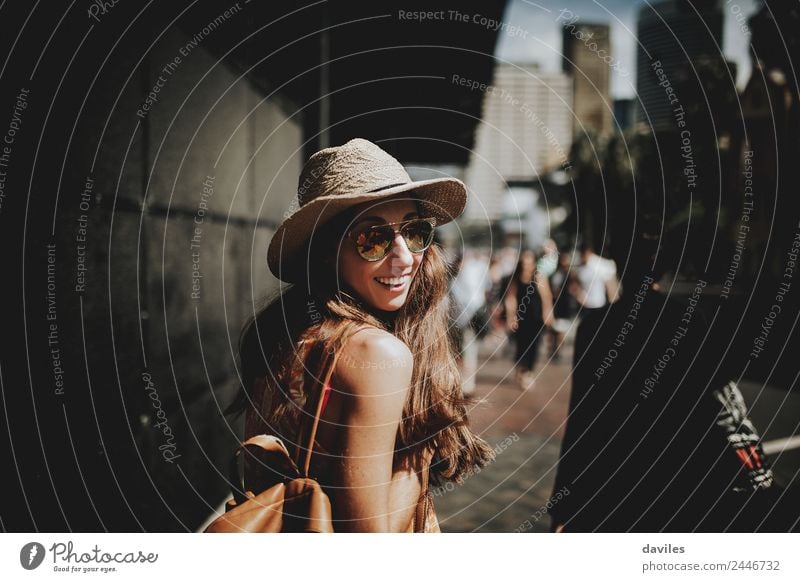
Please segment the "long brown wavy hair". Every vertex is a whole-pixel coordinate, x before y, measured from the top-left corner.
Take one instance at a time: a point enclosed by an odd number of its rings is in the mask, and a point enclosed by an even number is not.
[[[463,397],[460,387],[460,376],[449,331],[450,324],[448,293],[449,269],[442,249],[436,243],[427,249],[410,287],[407,302],[394,313],[375,312],[340,284],[336,272],[336,250],[350,216],[345,213],[318,231],[307,250],[309,269],[307,280],[283,291],[247,323],[241,335],[240,350],[242,390],[228,411],[246,411],[245,431],[248,436],[265,432],[279,435],[291,442],[299,432],[311,391],[319,388],[314,376],[325,353],[340,349],[351,335],[366,324],[393,333],[413,351],[414,363],[411,384],[396,440],[395,459],[419,458],[432,452],[431,477],[436,483],[444,479],[460,481],[476,467],[483,466],[494,457],[491,447],[468,428],[466,405],[471,401]]]

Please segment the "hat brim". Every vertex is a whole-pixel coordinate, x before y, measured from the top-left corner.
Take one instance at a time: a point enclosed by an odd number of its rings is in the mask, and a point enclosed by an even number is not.
[[[303,253],[315,230],[319,228],[348,208],[365,202],[378,201],[407,192],[414,192],[412,198],[421,202],[421,215],[437,218],[437,226],[450,222],[462,214],[466,205],[467,195],[464,183],[454,178],[438,178],[429,180],[411,182],[374,192],[344,194],[321,196],[305,204],[280,224],[270,242],[267,254],[267,261],[271,272],[279,279],[285,282],[294,283],[303,280],[307,272],[308,266]]]

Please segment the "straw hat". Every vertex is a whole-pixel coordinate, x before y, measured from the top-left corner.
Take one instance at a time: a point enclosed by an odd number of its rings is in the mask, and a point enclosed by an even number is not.
[[[423,216],[436,217],[437,225],[450,222],[463,212],[466,202],[466,188],[462,182],[451,177],[413,182],[397,160],[372,142],[362,139],[354,139],[341,146],[323,149],[311,156],[300,175],[297,200],[300,207],[279,226],[270,243],[267,255],[268,265],[274,275],[285,282],[296,282],[302,279],[307,269],[306,260],[307,245],[315,230],[349,207],[368,201],[377,201],[409,191],[409,197],[420,200],[420,211]]]

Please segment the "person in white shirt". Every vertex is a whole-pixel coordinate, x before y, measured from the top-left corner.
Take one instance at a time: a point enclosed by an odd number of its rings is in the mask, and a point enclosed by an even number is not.
[[[602,257],[596,254],[592,246],[584,241],[581,245],[581,264],[575,269],[576,283],[573,287],[573,293],[583,310],[599,309],[617,300],[619,293],[619,284],[614,261]]]
[[[474,328],[476,322],[473,319],[480,310],[485,308],[486,302],[486,292],[490,285],[488,261],[478,255],[472,251],[468,250],[464,253],[459,271],[451,284],[451,297],[454,303],[454,312],[453,331],[456,335],[462,376],[462,391],[465,396],[469,396],[474,393],[478,361],[478,352],[479,342],[477,333],[484,333],[484,330]]]

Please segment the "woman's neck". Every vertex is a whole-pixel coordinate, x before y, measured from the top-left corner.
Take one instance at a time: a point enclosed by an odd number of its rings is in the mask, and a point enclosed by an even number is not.
[[[393,333],[394,331],[397,314],[397,311],[385,311],[375,310],[370,312],[385,325],[387,330]]]
[[[388,331],[393,332],[398,311],[385,311],[377,309],[368,304],[359,298],[355,293],[348,289],[344,293],[349,300],[354,303],[357,304],[358,308],[364,311],[382,323]]]

